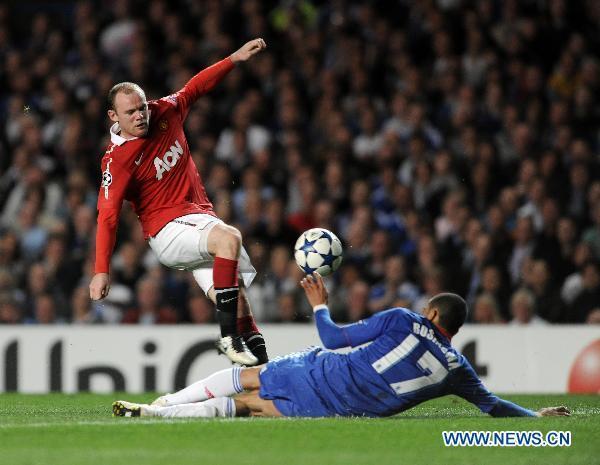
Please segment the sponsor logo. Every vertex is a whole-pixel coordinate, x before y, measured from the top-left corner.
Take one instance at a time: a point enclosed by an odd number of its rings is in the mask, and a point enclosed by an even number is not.
[[[154,162],[155,167],[156,171],[156,176],[157,180],[161,180],[165,172],[169,172],[177,163],[183,153],[183,149],[179,141],[176,140],[174,145],[171,146],[169,151],[168,151],[161,157],[155,157]]]
[[[142,152],[139,157],[139,158],[134,161],[134,162],[138,167],[141,163],[141,161],[143,156],[143,152]]]

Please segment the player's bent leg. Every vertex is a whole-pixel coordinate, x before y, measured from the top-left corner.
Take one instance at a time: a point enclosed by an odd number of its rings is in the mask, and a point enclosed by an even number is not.
[[[253,367],[245,368],[241,369],[239,379],[242,387],[245,391],[249,391],[258,390],[260,387],[260,379],[259,375],[263,367],[259,366],[257,367]]]
[[[211,398],[226,397],[234,395],[241,392],[245,389],[242,382],[242,371],[246,369],[239,367],[233,367],[216,372],[205,378],[195,382],[188,386],[174,393],[162,395],[152,403],[153,406],[164,407],[205,401]]]
[[[249,414],[249,409],[241,402],[235,402],[233,398],[227,397],[218,397],[201,402],[189,403],[170,406],[162,406],[143,404],[138,404],[125,401],[117,401],[113,403],[113,416],[126,417],[151,417],[174,418],[207,418],[245,416]]]
[[[248,366],[256,365],[258,360],[247,347],[237,328],[237,318],[239,293],[238,276],[238,260],[242,241],[240,232],[233,227],[223,224],[218,224],[210,229],[207,240],[207,247],[209,254],[214,255],[213,278],[217,317],[221,330],[221,338],[217,345],[218,350],[225,354],[232,362]]]
[[[151,406],[141,406],[141,416],[150,416],[168,418],[217,418],[215,417],[228,418],[235,417],[236,415],[243,416],[247,411],[240,402],[240,411],[238,412],[236,404],[233,398],[227,397],[218,397],[199,402],[183,404],[165,407]]]
[[[258,388],[256,390],[245,392],[236,396],[235,398],[236,406],[238,405],[246,407],[250,416],[273,417],[282,417],[283,415],[277,408],[272,400],[267,400],[260,398]]]
[[[242,237],[240,232],[234,227],[222,223],[218,223],[212,227],[208,235],[207,242],[207,248],[209,253],[214,256],[234,260],[238,260],[242,242]]]

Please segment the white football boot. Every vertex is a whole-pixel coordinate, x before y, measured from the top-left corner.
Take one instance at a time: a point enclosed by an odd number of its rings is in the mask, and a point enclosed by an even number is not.
[[[238,335],[239,336],[226,336],[217,341],[216,346],[218,351],[226,355],[232,362],[245,366],[253,366],[258,364],[258,360],[247,347],[242,337]]]

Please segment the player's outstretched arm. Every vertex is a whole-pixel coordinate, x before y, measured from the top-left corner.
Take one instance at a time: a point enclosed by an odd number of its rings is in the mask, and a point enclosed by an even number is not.
[[[204,69],[191,78],[181,90],[163,99],[177,107],[182,120],[186,119],[190,107],[200,96],[209,92],[234,68],[237,63],[246,61],[267,47],[264,39],[258,38],[248,42],[228,57]]]
[[[321,276],[316,272],[312,275],[308,275],[300,281],[300,286],[304,289],[306,297],[314,312],[317,329],[321,340],[326,348],[331,349],[336,349],[348,346],[349,344],[343,333],[343,329],[334,323],[331,319],[327,305],[328,299],[328,292]]]
[[[488,414],[493,417],[530,417],[553,416],[569,416],[570,412],[568,408],[563,406],[543,408],[536,412],[509,401],[502,399],[495,395],[487,389],[477,375],[468,361],[464,356],[460,355],[458,360],[462,362],[460,367],[451,372],[450,376],[456,377],[451,384],[452,388],[451,393],[457,395],[474,404],[483,412]]]
[[[520,406],[516,404],[500,398],[493,409],[488,412],[492,417],[516,417],[527,416],[532,417],[555,416],[570,416],[571,412],[566,406],[552,407],[543,408],[537,411],[533,411]]]
[[[351,346],[357,346],[373,340],[384,332],[389,320],[394,317],[393,310],[378,313],[360,322],[338,327],[332,320],[327,305],[328,297],[328,293],[322,277],[317,273],[305,277],[300,283],[305,292],[307,299],[312,307],[315,315],[315,321],[320,338],[326,348],[331,349],[336,349]]]

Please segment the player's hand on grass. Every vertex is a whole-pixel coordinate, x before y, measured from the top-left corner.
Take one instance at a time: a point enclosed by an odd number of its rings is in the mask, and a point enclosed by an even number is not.
[[[90,298],[93,300],[100,300],[104,298],[108,295],[110,288],[110,276],[106,273],[97,273],[92,279],[89,286],[90,292]]]
[[[570,416],[571,413],[568,407],[564,406],[559,406],[557,407],[549,407],[540,409],[537,413],[537,416],[543,417],[546,416]]]
[[[266,42],[262,38],[258,38],[248,42],[235,52],[229,56],[233,63],[235,63],[242,61],[246,61],[253,56],[258,53],[262,50],[266,48]]]
[[[300,284],[304,289],[307,299],[312,307],[314,307],[318,305],[327,304],[328,300],[328,293],[322,277],[316,272],[311,275],[307,275],[304,279],[301,280]]]

